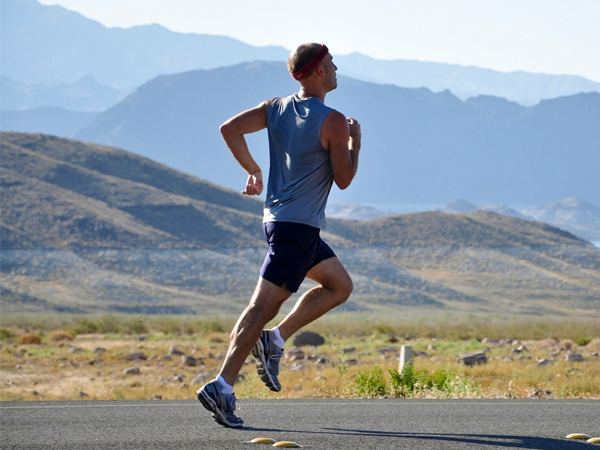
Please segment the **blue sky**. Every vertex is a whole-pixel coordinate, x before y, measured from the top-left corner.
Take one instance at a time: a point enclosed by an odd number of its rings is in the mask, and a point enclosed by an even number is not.
[[[302,42],[313,41],[325,42],[335,55],[357,51],[379,59],[411,59],[472,65],[503,71],[523,70],[533,72],[581,75],[596,81],[600,80],[600,0],[385,0],[357,1],[304,0],[300,2],[284,0],[40,0],[44,4],[58,4],[96,20],[107,26],[129,27],[143,24],[158,23],[174,31],[211,34],[231,36],[253,45],[279,45],[289,49]]]

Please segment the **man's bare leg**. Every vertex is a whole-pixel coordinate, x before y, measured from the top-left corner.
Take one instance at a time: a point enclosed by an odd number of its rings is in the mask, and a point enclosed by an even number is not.
[[[353,289],[352,281],[349,275],[337,257],[332,257],[323,261],[309,271],[306,276],[321,284],[306,292],[297,302],[294,308],[283,320],[278,327],[282,338],[286,340],[301,328],[317,319],[330,310],[346,301]]]
[[[243,365],[243,364],[259,337],[264,326],[277,315],[283,302],[293,294],[284,287],[280,287],[260,277],[249,305],[240,316],[231,334],[229,348],[219,375],[232,387]]]

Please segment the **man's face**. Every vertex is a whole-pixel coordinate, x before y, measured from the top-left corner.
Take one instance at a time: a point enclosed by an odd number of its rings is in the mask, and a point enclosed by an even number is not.
[[[321,64],[325,73],[326,77],[326,86],[329,92],[333,90],[337,87],[337,79],[336,75],[337,67],[333,62],[333,57],[329,52],[323,60]]]

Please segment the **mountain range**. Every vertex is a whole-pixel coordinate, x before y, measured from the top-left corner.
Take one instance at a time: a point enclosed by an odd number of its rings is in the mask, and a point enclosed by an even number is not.
[[[352,186],[344,192],[333,191],[331,200],[359,203],[444,203],[456,198],[468,198],[483,205],[491,203],[537,205],[572,196],[582,197],[600,205],[600,178],[596,175],[600,162],[600,93],[587,93],[543,101],[529,108],[497,97],[481,96],[462,101],[447,91],[436,94],[427,89],[411,89],[370,83],[338,76],[338,89],[328,95],[327,104],[359,120],[363,129],[363,145],[359,173]],[[75,135],[78,139],[127,149],[236,190],[244,183],[244,174],[223,144],[217,129],[227,118],[268,98],[292,93],[298,88],[281,62],[254,62],[208,70],[199,70],[158,77],[143,85],[123,101],[97,117],[93,123]],[[258,163],[267,168],[268,161],[266,132],[261,132],[248,138]]]
[[[24,84],[65,84],[78,83],[83,76],[91,76],[107,90],[103,96],[98,89],[88,89],[88,97],[93,95],[95,104],[109,104],[113,95],[108,89],[132,89],[157,76],[197,69],[208,69],[257,60],[285,61],[290,50],[278,46],[256,47],[228,37],[174,32],[156,24],[132,27],[128,29],[108,28],[75,12],[56,6],[43,5],[35,0],[1,0],[2,75]],[[475,67],[409,60],[378,60],[359,54],[339,55],[332,49],[342,74],[366,81],[395,84],[404,87],[426,87],[435,92],[449,89],[461,99],[481,95],[501,96],[530,106],[541,100],[591,91],[600,92],[600,83],[576,76],[564,75],[551,75],[521,72],[506,73]],[[73,93],[74,99],[55,97],[53,103],[37,104],[32,106],[57,106],[73,110],[73,103],[80,100],[81,91]],[[3,105],[2,109],[24,109],[28,102],[16,104],[11,101],[10,106]],[[3,86],[3,96],[11,94],[12,86]]]
[[[241,312],[253,288],[266,249],[261,236],[261,202],[137,155],[117,149],[44,135],[1,133],[1,265],[2,311],[33,311],[169,313],[227,314]],[[468,214],[422,213],[401,215],[368,221],[329,220],[324,236],[347,267],[354,281],[356,291],[340,311],[358,311],[392,317],[410,310],[522,314],[591,314],[600,311],[600,250],[571,234],[540,222],[528,221],[479,210]],[[307,281],[301,292],[311,286]]]
[[[122,100],[130,92],[126,90],[121,90],[102,85],[95,80],[92,75],[85,75],[75,82],[69,83],[64,82],[56,83],[28,83],[16,81],[4,76],[0,76],[0,91],[2,95],[2,111],[15,111],[30,110],[34,108],[54,106],[76,111],[89,112],[100,112],[105,110]]]

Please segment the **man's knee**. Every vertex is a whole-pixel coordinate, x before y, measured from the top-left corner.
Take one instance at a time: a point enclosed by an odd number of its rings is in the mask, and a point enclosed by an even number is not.
[[[348,274],[344,277],[341,277],[338,279],[334,290],[338,304],[342,304],[348,299],[352,292],[354,287],[351,279]]]
[[[262,319],[263,322],[266,323],[275,318],[279,311],[281,304],[277,303],[261,302],[260,303],[252,302],[248,307],[250,316],[256,319]]]

